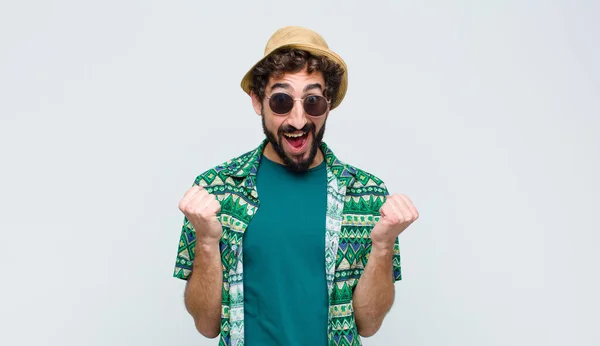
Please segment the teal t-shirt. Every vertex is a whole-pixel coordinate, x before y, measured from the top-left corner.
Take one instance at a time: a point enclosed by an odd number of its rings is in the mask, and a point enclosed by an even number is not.
[[[325,233],[327,198],[327,183],[326,166],[324,162],[305,173],[292,173],[283,166],[272,161],[263,156],[257,171],[257,184],[260,206],[244,234],[243,246],[245,346],[306,346],[327,345],[328,302],[325,266]]]

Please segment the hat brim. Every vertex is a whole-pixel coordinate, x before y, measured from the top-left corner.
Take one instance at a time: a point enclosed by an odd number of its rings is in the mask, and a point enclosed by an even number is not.
[[[346,94],[348,83],[348,76],[347,67],[343,59],[333,51],[315,45],[303,43],[288,43],[274,49],[250,68],[241,81],[241,87],[250,96],[252,79],[252,72],[255,67],[275,52],[282,49],[289,48],[294,48],[306,51],[316,56],[324,56],[341,66],[343,73],[335,102],[331,104],[331,109],[334,109],[340,105]]]

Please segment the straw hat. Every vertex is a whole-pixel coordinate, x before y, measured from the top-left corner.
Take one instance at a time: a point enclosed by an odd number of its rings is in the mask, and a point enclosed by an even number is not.
[[[331,103],[331,109],[335,108],[340,104],[344,97],[347,90],[348,81],[347,78],[347,67],[343,59],[329,48],[325,40],[317,33],[311,30],[302,27],[294,26],[288,26],[277,30],[271,37],[267,43],[264,54],[264,57],[251,68],[242,79],[241,86],[246,93],[250,94],[252,78],[252,71],[256,65],[263,61],[272,53],[279,49],[288,48],[294,48],[306,51],[316,56],[324,56],[341,66],[344,72],[342,78],[335,103]]]

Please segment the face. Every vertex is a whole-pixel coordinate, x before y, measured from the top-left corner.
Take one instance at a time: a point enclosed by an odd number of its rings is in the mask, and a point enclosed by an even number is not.
[[[322,162],[324,156],[319,149],[325,130],[325,125],[329,110],[329,104],[324,114],[319,116],[310,115],[305,110],[300,100],[313,95],[323,96],[325,82],[321,72],[314,72],[310,74],[305,70],[298,72],[284,74],[281,78],[277,79],[271,77],[266,87],[264,100],[260,101],[253,93],[252,97],[254,109],[262,118],[263,129],[268,141],[264,154],[267,158],[284,165],[293,172],[304,172]],[[269,98],[277,97],[276,93],[284,93],[297,100],[293,102],[293,108],[287,114],[279,114],[274,112],[269,105]]]

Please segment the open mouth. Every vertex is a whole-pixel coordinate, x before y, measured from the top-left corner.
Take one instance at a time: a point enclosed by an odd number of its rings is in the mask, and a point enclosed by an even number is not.
[[[297,132],[293,133],[283,133],[283,135],[292,148],[296,149],[300,149],[304,147],[306,145],[308,138],[308,132]]]

